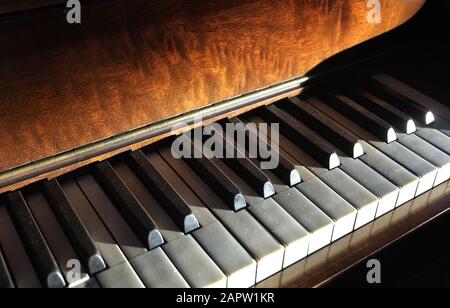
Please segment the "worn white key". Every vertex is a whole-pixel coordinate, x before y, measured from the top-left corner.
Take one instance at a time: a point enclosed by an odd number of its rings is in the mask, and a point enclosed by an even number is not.
[[[158,247],[144,254],[142,254],[130,260],[131,264],[146,287],[151,288],[188,288],[189,286],[183,277],[160,247]]]
[[[379,200],[376,196],[366,189],[363,189],[358,182],[357,182],[340,169],[335,169],[328,172],[324,173],[319,176],[319,178],[333,189],[337,193],[349,202],[354,207],[358,210],[358,212],[355,224],[355,230],[367,224],[375,219],[378,207]]]
[[[438,171],[438,169],[430,163],[426,161],[419,156],[408,149],[401,144],[397,142],[388,145],[381,145],[379,148],[382,152],[390,157],[419,177],[420,181],[416,192],[416,196],[417,196],[433,188]]]
[[[394,209],[396,206],[399,190],[394,184],[387,180],[374,170],[361,161],[359,160],[355,160],[350,163],[346,164],[341,167],[345,172],[360,183],[379,198],[379,202],[376,217],[379,217]]]
[[[434,187],[446,181],[450,178],[450,157],[446,154],[416,135],[410,135],[406,136],[403,136],[397,141],[432,164],[438,168],[438,172],[435,180]]]
[[[309,232],[302,226],[277,203],[271,198],[269,198],[249,207],[249,212],[253,214],[271,233],[285,248],[283,267],[287,267],[307,256],[309,244],[310,236]]]
[[[424,127],[424,128],[419,129],[416,133],[416,135],[422,138],[428,142],[448,155],[450,155],[450,137],[436,129]]]
[[[195,231],[192,234],[205,251],[217,265],[227,277],[227,288],[247,288],[253,286],[256,281],[257,263],[247,252],[229,233],[219,221]]]
[[[256,282],[258,282],[278,272],[282,269],[284,256],[284,247],[257,221],[255,219],[248,211],[242,211],[235,213],[226,210],[220,214],[223,223],[247,250],[258,263]]]
[[[335,241],[348,234],[354,230],[357,214],[357,210],[330,188],[326,185],[317,177],[306,182],[303,182],[295,187],[322,210],[326,214],[335,221],[335,223],[332,240]]]
[[[330,244],[332,240],[335,222],[324,213],[313,203],[295,188],[291,188],[280,193],[275,196],[274,200],[279,204],[295,219],[310,233],[309,241],[308,254],[311,254]]]
[[[395,185],[400,189],[396,205],[397,207],[411,200],[415,197],[419,182],[419,178],[417,177],[400,165],[379,151],[375,150],[361,157],[361,160]]]
[[[223,273],[194,239],[190,234],[176,239],[162,246],[164,251],[186,280],[191,287],[198,288],[225,288],[227,285],[227,278]]]
[[[129,263],[126,261],[122,263],[111,268],[101,272],[96,275],[96,278],[99,284],[104,288],[145,288],[145,286],[139,278],[134,270]]]

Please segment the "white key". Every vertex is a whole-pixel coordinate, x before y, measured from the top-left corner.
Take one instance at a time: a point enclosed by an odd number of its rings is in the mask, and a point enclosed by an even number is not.
[[[377,197],[368,190],[361,187],[361,185],[340,169],[334,169],[329,172],[323,173],[318,177],[337,193],[349,202],[354,207],[358,210],[358,212],[355,224],[355,230],[365,225],[374,220],[377,212],[379,201]]]
[[[285,248],[283,268],[287,267],[307,256],[310,238],[310,233],[291,216],[276,202],[271,198],[269,198],[249,207],[248,209],[258,220],[262,224],[268,229],[271,233]]]
[[[387,145],[381,145],[379,148],[383,153],[387,155],[410,171],[420,178],[420,181],[416,192],[416,196],[417,196],[433,188],[438,171],[438,169],[430,163],[426,161],[416,154],[397,142]]]
[[[198,244],[191,235],[186,235],[163,245],[163,250],[174,264],[189,284],[191,286],[195,288],[225,288],[227,285],[227,278],[201,247]]]
[[[194,237],[210,257],[221,269],[227,277],[227,288],[247,288],[253,286],[256,281],[257,264],[256,262],[229,233],[222,225],[220,222],[216,222],[193,232]]]
[[[414,175],[403,167],[379,151],[375,150],[361,157],[361,160],[388,180],[394,184],[400,189],[396,205],[397,207],[411,200],[415,197],[419,182],[419,178]]]
[[[342,170],[355,179],[362,185],[379,198],[378,209],[375,217],[379,217],[394,209],[395,209],[399,192],[398,188],[360,160],[355,160],[350,163],[343,165]]]
[[[131,264],[142,281],[148,288],[189,288],[188,284],[170,260],[160,247],[158,247],[144,254],[142,254],[130,260]]]
[[[402,136],[398,142],[402,144],[438,168],[438,172],[435,180],[434,187],[446,181],[450,178],[450,157],[446,154],[430,144],[421,138],[415,135],[410,135],[406,136]]]
[[[450,155],[450,138],[446,135],[438,130],[433,128],[420,128],[415,134],[428,142],[448,155]]]
[[[127,261],[122,263],[104,271],[97,274],[96,278],[100,285],[104,288],[145,288],[145,286],[139,278],[134,270]]]
[[[280,193],[275,196],[274,200],[279,204],[295,219],[310,233],[308,252],[309,255],[330,244],[332,240],[335,222],[330,218],[327,215],[295,188],[291,188]]]
[[[354,230],[357,214],[357,210],[325,184],[317,177],[306,182],[304,182],[296,186],[299,190],[328,216],[335,221],[335,223],[332,240],[335,241],[348,234]]]

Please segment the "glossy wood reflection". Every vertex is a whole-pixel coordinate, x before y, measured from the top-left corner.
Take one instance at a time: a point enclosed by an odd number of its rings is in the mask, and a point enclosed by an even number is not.
[[[324,1],[296,0],[203,1],[199,0],[135,1],[130,0],[93,3],[82,8],[82,25],[68,25],[62,10],[40,10],[35,13],[0,19],[0,172],[88,144],[233,97],[305,75],[311,69],[330,56],[398,26],[413,16],[426,0],[400,1],[382,1],[382,23],[370,24],[367,20],[367,0]]]

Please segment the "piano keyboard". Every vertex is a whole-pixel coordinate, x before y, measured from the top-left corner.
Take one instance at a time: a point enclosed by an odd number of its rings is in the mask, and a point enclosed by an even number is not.
[[[124,154],[52,180],[6,194],[0,200],[0,287],[83,287],[88,288],[141,287],[250,287],[320,250],[334,242],[448,180],[450,176],[450,114],[447,107],[428,98],[424,104],[424,95],[386,74],[380,74],[371,77],[359,88],[289,99],[228,120],[232,123],[280,123],[280,165],[274,170],[260,170],[258,160],[247,157],[243,159],[176,159],[171,155],[170,144],[167,140],[138,151]],[[256,129],[246,134],[257,134]]]

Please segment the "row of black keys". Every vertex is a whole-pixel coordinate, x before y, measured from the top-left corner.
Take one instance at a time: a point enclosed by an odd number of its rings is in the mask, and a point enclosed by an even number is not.
[[[299,100],[292,102],[285,102],[259,110],[257,114],[269,122],[280,123],[283,134],[296,143],[301,145],[303,150],[324,166],[330,169],[339,166],[339,158],[334,147],[351,157],[356,158],[364,154],[356,138],[307,103]],[[349,91],[345,96],[329,95],[320,96],[322,100],[337,111],[350,116],[354,121],[379,138],[387,142],[395,141],[395,128],[407,134],[415,131],[415,123],[430,124],[434,115],[422,106],[405,98],[371,80],[368,90]],[[6,209],[14,224],[37,273],[43,285],[51,287],[64,287],[66,282],[39,226],[25,197],[26,192],[13,192],[5,196]],[[76,254],[91,275],[104,270],[107,266],[88,230],[75,210],[65,191],[57,180],[42,183],[41,190]],[[109,162],[102,162],[93,167],[96,179],[139,238],[150,250],[164,244],[164,238],[158,228],[158,223],[142,206]],[[199,228],[200,224],[186,202],[158,171],[158,166],[141,151],[128,154],[127,163],[183,233],[189,233]],[[235,212],[246,206],[246,201],[238,186],[214,164],[214,158],[185,159],[196,173],[200,174],[222,200]],[[237,173],[264,199],[276,194],[271,181],[264,171],[258,168],[258,162],[264,158],[252,159],[248,157],[241,159],[223,159],[225,163]],[[294,163],[279,152],[280,162],[278,167],[272,171],[287,185],[292,187],[302,181]],[[6,285],[13,284],[12,279],[5,274],[2,280]],[[0,267],[6,268],[6,261],[1,257]],[[239,118],[233,118],[230,122],[243,123]],[[291,120],[290,114],[296,115],[296,121]],[[268,142],[264,138],[259,138],[258,142]],[[247,139],[247,151],[251,139]],[[373,93],[382,98],[379,101]],[[246,131],[248,138],[252,132]],[[334,140],[332,144],[326,140]],[[375,86],[376,91],[370,91]]]

